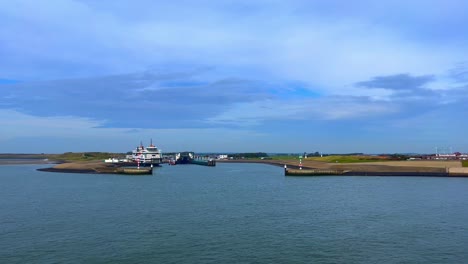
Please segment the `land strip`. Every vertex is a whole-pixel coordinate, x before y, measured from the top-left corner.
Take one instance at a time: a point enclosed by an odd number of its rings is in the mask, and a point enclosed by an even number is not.
[[[451,172],[456,176],[468,176],[468,170],[463,170],[462,166],[460,161],[392,161],[374,162],[352,163],[331,163],[305,159],[306,160],[302,160],[302,169],[312,169],[349,171],[348,175],[385,175],[389,176],[393,175],[398,176],[407,174],[408,175],[445,175]],[[286,165],[288,168],[295,169],[299,169],[299,164],[298,160],[263,160],[259,159],[241,160],[223,160],[217,162],[236,163],[258,163],[269,164],[277,166],[282,166]]]

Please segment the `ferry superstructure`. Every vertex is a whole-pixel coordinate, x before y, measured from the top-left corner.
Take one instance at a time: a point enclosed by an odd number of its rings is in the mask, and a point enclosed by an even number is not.
[[[158,165],[161,163],[162,159],[162,154],[161,150],[156,147],[151,140],[151,144],[145,148],[142,143],[134,150],[132,152],[130,159],[135,162],[138,162],[143,165],[148,165],[152,164],[154,165]]]

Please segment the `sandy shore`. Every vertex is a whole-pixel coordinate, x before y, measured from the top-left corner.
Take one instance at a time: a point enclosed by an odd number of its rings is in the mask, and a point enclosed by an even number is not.
[[[107,164],[101,161],[91,161],[89,162],[70,162],[58,164],[50,168],[43,168],[37,170],[43,171],[54,172],[77,173],[110,173],[114,172],[116,167],[111,164]]]

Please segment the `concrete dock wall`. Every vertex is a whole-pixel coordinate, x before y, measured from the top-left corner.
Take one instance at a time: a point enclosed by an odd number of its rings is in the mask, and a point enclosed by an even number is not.
[[[455,176],[468,176],[468,167],[452,167],[454,168],[449,168],[447,169],[449,174]]]

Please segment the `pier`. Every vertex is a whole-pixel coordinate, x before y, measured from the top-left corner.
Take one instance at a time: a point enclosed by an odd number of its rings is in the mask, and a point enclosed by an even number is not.
[[[212,159],[208,160],[195,159],[193,160],[192,160],[190,164],[193,164],[207,166],[216,166],[216,161]]]
[[[131,165],[132,166],[115,165],[109,165],[102,167],[97,167],[93,169],[98,173],[105,174],[115,174],[136,175],[152,175],[153,171],[153,166],[149,167],[137,166]]]
[[[130,175],[152,175],[152,171],[153,169],[152,167],[150,168],[118,168],[116,171],[116,173]]]
[[[342,175],[350,171],[339,170],[327,169],[291,169],[285,168],[285,176],[314,176],[335,175]]]

